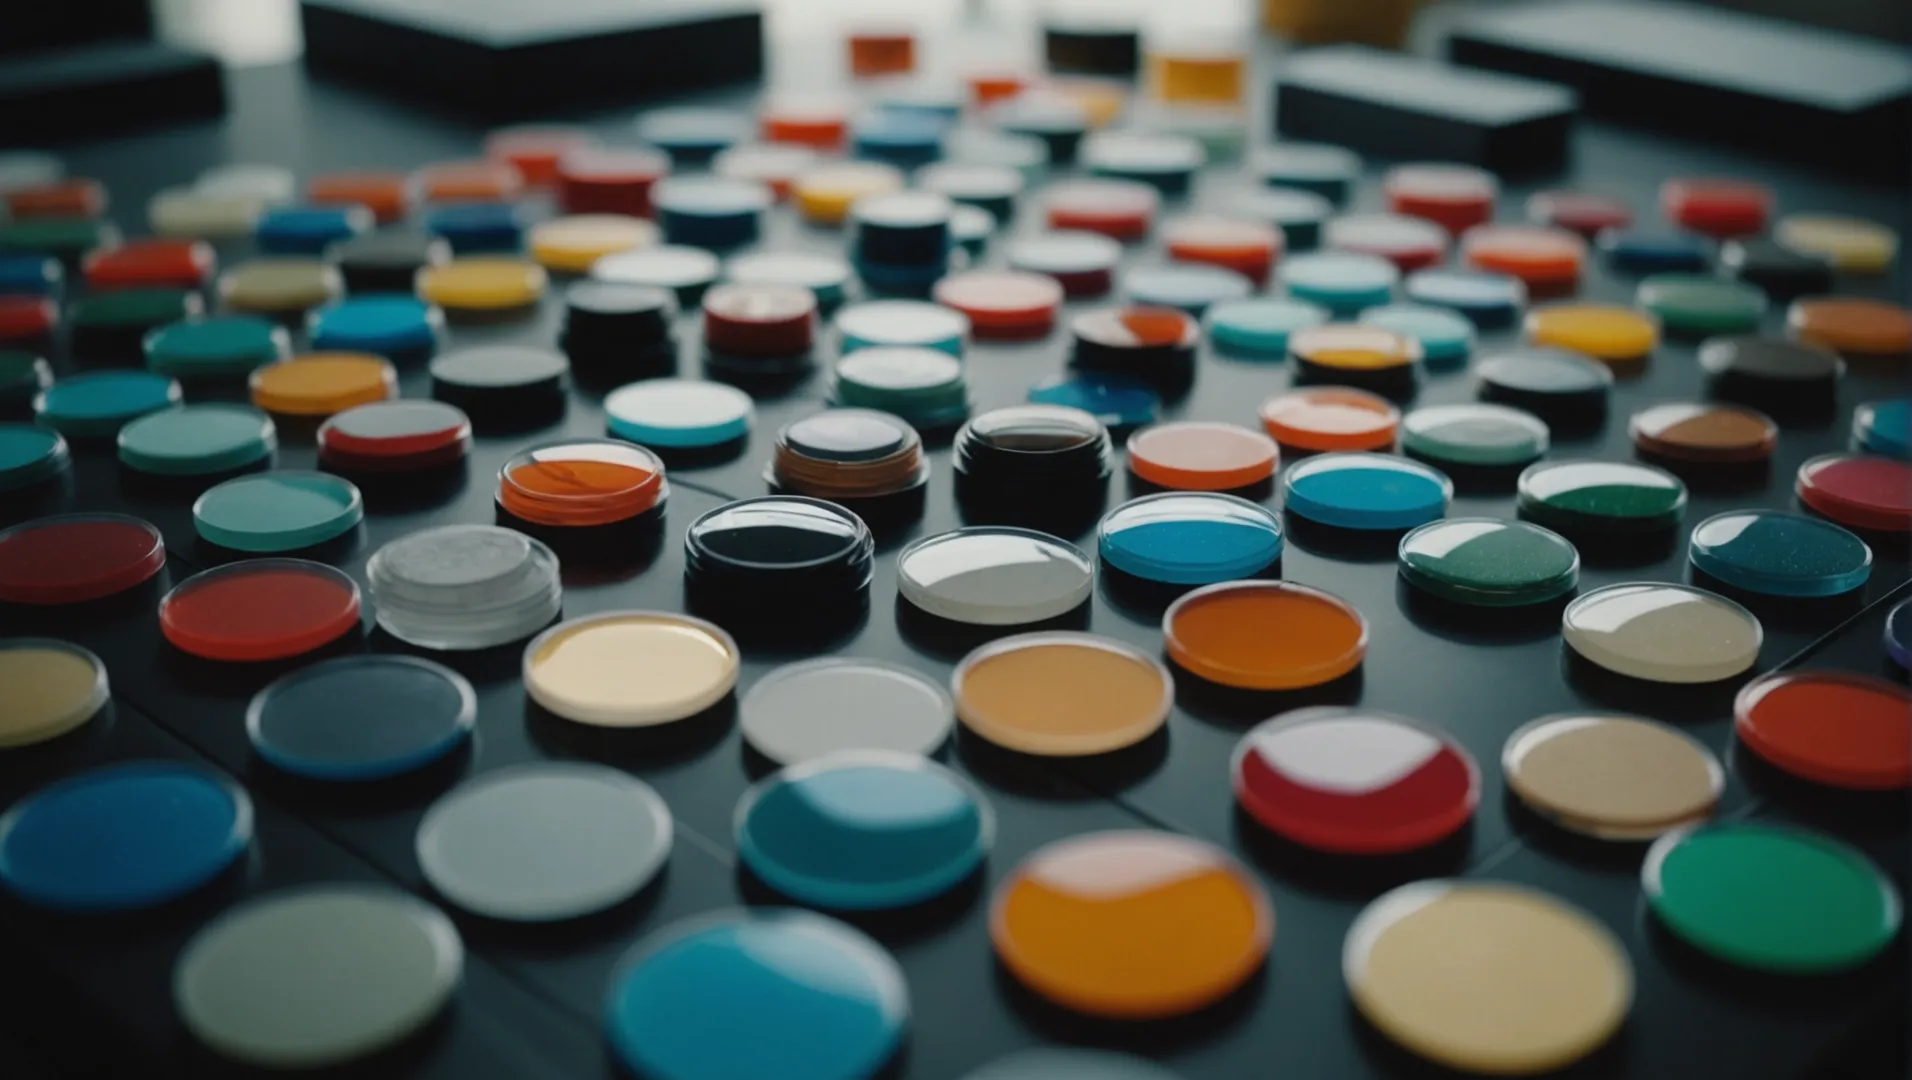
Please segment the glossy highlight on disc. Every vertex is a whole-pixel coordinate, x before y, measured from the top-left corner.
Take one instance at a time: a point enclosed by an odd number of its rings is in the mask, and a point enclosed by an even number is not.
[[[1167,492],[1130,501],[1110,512],[1098,526],[1098,548],[1105,565],[1141,579],[1177,585],[1203,585],[1259,575],[1279,561],[1285,540],[1278,516],[1258,504],[1226,494]]]
[[[897,564],[899,596],[934,616],[972,625],[1009,626],[1041,622],[1074,611],[1090,598],[1094,584],[1094,567],[1088,556],[1071,544],[1045,533],[1013,527],[977,526],[929,536],[910,545],[899,554]]]
[[[1545,422],[1523,410],[1486,403],[1422,407],[1409,412],[1401,422],[1401,441],[1403,453],[1440,465],[1488,467],[1509,467],[1525,465],[1543,456],[1550,445],[1551,432]]]
[[[1733,587],[1760,594],[1785,597],[1818,597],[1839,595],[1863,586],[1872,570],[1873,554],[1865,542],[1839,526],[1815,517],[1767,510],[1730,511],[1708,518],[1693,529],[1688,554],[1693,567]]]
[[[1569,303],[1546,306],[1530,311],[1525,320],[1526,337],[1533,345],[1557,347],[1590,356],[1609,365],[1627,366],[1638,363],[1652,353],[1659,343],[1659,327],[1653,318],[1633,309],[1613,305]]]
[[[1850,528],[1899,533],[1912,531],[1912,463],[1869,455],[1830,454],[1812,458],[1801,465],[1795,478],[1794,492],[1802,505]]]
[[[1353,388],[1321,387],[1297,390],[1272,396],[1259,407],[1264,428],[1279,444],[1307,451],[1336,451],[1385,450],[1393,447],[1401,413],[1396,406],[1375,394]]]
[[[161,533],[152,525],[138,518],[116,514],[70,514],[41,517],[0,532],[0,602],[36,606],[82,603],[115,595],[150,580],[164,568],[167,558]]]
[[[103,662],[89,650],[66,642],[41,638],[0,638],[0,683],[9,687],[9,695],[0,702],[0,750],[41,744],[82,727],[109,701],[108,676]]]
[[[566,720],[598,727],[626,728],[665,725],[692,717],[727,697],[737,681],[740,652],[730,635],[712,623],[675,613],[632,611],[579,617],[550,628],[529,643],[523,656],[523,679],[528,696],[539,705]]]
[[[1005,749],[1038,756],[1073,757],[1113,752],[1143,741],[1164,725],[1173,699],[1173,677],[1154,657],[1133,646],[1106,637],[1070,632],[1046,632],[1009,636],[978,648],[960,662],[951,679],[958,719],[973,733]]]
[[[1273,475],[1279,457],[1275,442],[1266,435],[1235,424],[1182,421],[1144,428],[1135,432],[1126,443],[1130,469],[1141,479],[1162,487],[1181,490],[1228,491],[1259,484]]]
[[[304,355],[257,369],[250,377],[252,403],[267,412],[285,415],[326,417],[363,404],[397,397],[397,376],[392,364],[376,355],[360,353],[323,352]]]
[[[288,659],[318,649],[359,629],[360,595],[354,579],[330,566],[299,559],[254,559],[229,564],[203,572],[180,583],[161,600],[158,613],[161,631],[172,646],[206,660],[252,662]]]
[[[362,495],[351,482],[328,473],[313,471],[272,471],[233,478],[205,491],[193,505],[193,521],[200,538],[231,550],[255,553],[279,553],[310,547],[342,535],[356,528],[364,516]]]
[[[1360,667],[1367,650],[1369,631],[1366,619],[1351,604],[1327,592],[1289,581],[1235,581],[1206,586],[1182,596],[1162,616],[1167,655],[1181,668],[1207,681],[1242,689],[1264,691],[1303,689],[1337,679]]]
[[[1778,425],[1762,414],[1749,409],[1726,405],[1691,403],[1664,403],[1639,411],[1630,418],[1629,430],[1637,450],[1665,458],[1693,462],[1740,462],[1761,461],[1770,457],[1778,440]]]
[[[1542,818],[1575,833],[1613,841],[1648,840],[1711,816],[1725,786],[1725,773],[1718,759],[1706,745],[1677,728],[1651,720],[1615,714],[1569,713],[1539,718],[1517,729],[1504,744],[1500,763],[1509,789]]]
[[[1444,516],[1453,493],[1453,482],[1442,472],[1408,459],[1373,453],[1329,453],[1306,459],[1291,466],[1282,476],[1283,506],[1288,512],[1320,524],[1352,530],[1392,530],[1412,528]]]
[[[537,524],[564,527],[603,525],[628,520],[662,505],[668,497],[669,487],[662,462],[647,449],[618,439],[575,439],[534,446],[513,456],[499,471],[497,503],[516,518]]]
[[[1448,602],[1487,607],[1512,607],[1549,602],[1576,589],[1581,558],[1571,543],[1549,530],[1524,522],[1482,518],[1450,518],[1424,525],[1403,536],[1397,556],[1402,580]]]
[[[1653,532],[1674,527],[1681,520],[1687,501],[1686,486],[1675,476],[1658,468],[1636,463],[1592,461],[1544,461],[1527,468],[1517,480],[1520,514],[1555,529],[1569,533]]]
[[[1646,681],[1676,684],[1709,684],[1739,675],[1756,664],[1764,631],[1755,615],[1732,601],[1698,588],[1666,583],[1628,583],[1609,586],[1583,594],[1567,607],[1562,616],[1563,642],[1587,661],[1616,674]]]
[[[1817,784],[1857,791],[1891,791],[1912,786],[1912,696],[1903,685],[1875,677],[1835,671],[1801,670],[1770,674],[1743,686],[1734,703],[1735,731],[1742,744],[1779,769]]]

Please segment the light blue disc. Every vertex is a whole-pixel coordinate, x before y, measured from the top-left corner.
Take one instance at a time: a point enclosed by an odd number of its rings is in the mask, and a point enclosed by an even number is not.
[[[118,434],[118,452],[121,462],[131,469],[151,474],[174,476],[201,476],[226,472],[252,465],[269,457],[277,445],[275,425],[269,416],[255,408],[234,404],[211,403],[186,405],[148,415],[125,425]]]
[[[1444,517],[1452,492],[1452,483],[1441,471],[1395,456],[1366,453],[1336,453],[1308,458],[1292,466],[1282,478],[1285,509],[1303,518],[1329,526],[1357,530],[1404,530]]]
[[[19,898],[38,907],[73,913],[109,913],[146,909],[183,897],[218,877],[244,853],[253,835],[253,808],[244,790],[220,773],[183,763],[152,761],[100,767],[56,783],[17,803],[0,821],[0,881]]]
[[[1820,597],[1844,594],[1865,584],[1869,577],[1874,555],[1863,540],[1840,526],[1820,518],[1769,510],[1740,510],[1714,515],[1693,528],[1688,554],[1693,567],[1729,585],[1749,592],[1782,597]]]
[[[253,553],[274,553],[292,551],[319,544],[352,530],[363,518],[363,503],[359,491],[351,482],[328,473],[301,471],[275,471],[232,478],[208,490],[192,506],[197,533],[208,542],[234,550]]]
[[[1364,309],[1388,303],[1401,275],[1393,263],[1376,255],[1346,252],[1317,252],[1285,258],[1277,266],[1277,276],[1292,298],[1321,305],[1338,314],[1352,314]]]
[[[77,375],[59,381],[36,397],[34,407],[37,420],[69,437],[104,437],[114,435],[128,421],[178,404],[183,397],[179,382],[162,374],[137,371],[109,371]]]
[[[780,1080],[846,1080],[873,1076],[897,1053],[910,1015],[908,991],[900,968],[887,951],[860,931],[823,916],[795,910],[759,913],[733,912],[673,924],[640,943],[614,974],[605,1008],[606,1037],[620,1062],[633,1073],[657,1080],[740,1080],[770,1076]]]
[[[1212,304],[1247,298],[1254,291],[1253,283],[1240,273],[1222,267],[1199,263],[1172,263],[1167,265],[1134,267],[1122,275],[1122,289],[1132,304],[1174,308],[1200,319]]]
[[[947,121],[937,116],[920,112],[884,109],[858,117],[851,125],[851,142],[854,156],[908,169],[940,159]]]
[[[333,243],[349,239],[371,229],[373,222],[371,212],[361,205],[344,206],[283,206],[269,208],[260,216],[255,226],[254,239],[259,251],[275,254],[319,255]]]
[[[1365,310],[1359,317],[1359,322],[1389,330],[1418,341],[1422,347],[1424,360],[1431,368],[1451,367],[1465,362],[1473,351],[1477,338],[1474,324],[1460,314],[1444,308],[1414,304],[1394,304]]]
[[[453,251],[461,254],[518,251],[522,246],[524,226],[521,210],[513,203],[476,201],[452,203],[432,209],[425,218],[425,229],[431,235],[443,238]]]
[[[1509,275],[1490,272],[1436,267],[1415,271],[1404,280],[1404,293],[1414,303],[1455,310],[1480,327],[1505,327],[1516,321],[1527,304],[1528,292],[1522,281]]]
[[[1282,555],[1285,540],[1278,517],[1266,508],[1236,496],[1203,492],[1166,492],[1129,501],[1106,515],[1098,528],[1098,550],[1106,565],[1135,577],[1175,585],[1200,585],[1252,577],[1274,564]]]
[[[434,349],[444,326],[444,314],[435,306],[410,297],[376,295],[352,298],[314,311],[308,319],[308,330],[314,351],[358,351],[388,357]]]
[[[1152,386],[1140,380],[1126,377],[1079,372],[1073,375],[1057,377],[1031,388],[1027,399],[1032,402],[1078,409],[1091,414],[1112,430],[1137,427],[1156,422],[1161,402],[1160,395]]]
[[[943,766],[916,755],[871,751],[844,751],[789,766],[746,793],[737,811],[736,838],[739,857],[761,881],[800,903],[839,910],[878,910],[912,906],[939,896],[971,876],[983,862],[993,842],[993,816],[983,795],[970,783]]]
[[[1219,349],[1230,353],[1278,360],[1286,357],[1290,335],[1296,331],[1325,324],[1332,318],[1331,312],[1321,305],[1297,300],[1249,297],[1218,302],[1209,308],[1204,321],[1212,343]]]
[[[1863,403],[1855,408],[1852,421],[1852,439],[1856,448],[1865,452],[1906,460],[1912,458],[1912,398],[1897,398]]]

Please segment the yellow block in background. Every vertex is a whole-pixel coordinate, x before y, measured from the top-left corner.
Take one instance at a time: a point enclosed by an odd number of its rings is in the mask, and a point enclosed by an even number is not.
[[[1149,84],[1152,97],[1161,102],[1176,104],[1214,104],[1237,105],[1243,101],[1246,93],[1248,55],[1241,50],[1208,48],[1183,50],[1173,49],[1151,50],[1148,55]]]
[[[1302,44],[1358,43],[1384,48],[1399,48],[1405,44],[1412,21],[1421,0],[1262,0],[1263,25],[1268,30]]]

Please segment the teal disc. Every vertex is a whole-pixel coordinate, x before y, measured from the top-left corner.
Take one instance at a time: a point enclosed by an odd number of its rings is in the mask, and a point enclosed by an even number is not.
[[[182,289],[153,287],[124,289],[90,295],[75,302],[69,316],[74,333],[92,331],[142,331],[187,319],[203,311],[203,302],[197,293]]]
[[[1388,303],[1400,278],[1399,270],[1386,259],[1371,254],[1330,251],[1310,253],[1284,259],[1277,264],[1276,273],[1291,298],[1320,305],[1338,314],[1351,314]]]
[[[57,475],[70,465],[70,454],[65,440],[57,431],[35,424],[0,424],[0,493],[28,486]]]
[[[1585,461],[1541,462],[1525,470],[1517,481],[1519,511],[1522,516],[1567,533],[1653,532],[1678,525],[1688,500],[1685,485],[1670,473],[1640,463]]]
[[[276,471],[238,477],[221,483],[202,494],[193,507],[194,522],[200,537],[213,544],[243,552],[272,553],[292,551],[319,544],[352,530],[363,518],[363,503],[358,489],[348,481],[327,473],[300,471]]]
[[[1456,518],[1433,522],[1413,530],[1402,539],[1398,551],[1399,574],[1408,583],[1436,597],[1456,603],[1487,607],[1513,607],[1548,602],[1570,593],[1577,587],[1580,558],[1573,544],[1557,534],[1530,523],[1483,518]]]
[[[1862,539],[1833,522],[1818,517],[1760,509],[1733,510],[1709,518],[1694,527],[1689,544],[1689,560],[1693,567],[1735,588],[1766,595],[1784,597],[1822,597],[1840,595],[1861,587],[1869,579],[1874,553]]]
[[[1692,336],[1750,332],[1756,330],[1768,306],[1767,296],[1760,289],[1737,280],[1701,274],[1667,274],[1649,276],[1640,282],[1636,292],[1636,305],[1657,317],[1668,332]]]
[[[1475,326],[1469,319],[1450,309],[1416,304],[1393,304],[1367,310],[1360,315],[1359,322],[1389,330],[1421,343],[1425,362],[1436,368],[1464,363],[1473,352],[1477,337]]]
[[[128,421],[178,404],[183,399],[179,382],[161,374],[139,371],[107,371],[74,376],[57,382],[34,399],[36,419],[66,435],[76,437],[104,437],[114,435]]]
[[[1285,359],[1290,335],[1296,331],[1325,324],[1333,317],[1328,309],[1318,304],[1297,300],[1250,297],[1219,302],[1209,308],[1204,320],[1210,340],[1218,350],[1235,355],[1276,360]]]
[[[152,332],[145,338],[144,349],[148,367],[154,371],[183,378],[242,374],[291,356],[290,338],[285,329],[264,318],[248,315],[229,315],[170,324]]]
[[[1903,460],[1912,459],[1912,399],[1898,398],[1863,403],[1855,408],[1852,420],[1852,438],[1856,449]]]
[[[1550,434],[1548,424],[1524,410],[1493,404],[1459,404],[1418,408],[1405,415],[1400,426],[1402,452],[1436,464],[1484,467],[1509,467],[1528,464],[1539,459],[1549,448]]]
[[[129,468],[146,473],[173,476],[201,476],[233,471],[269,458],[276,446],[275,423],[264,413],[251,407],[233,404],[193,404],[154,413],[127,424],[117,436],[120,461]]]
[[[1650,910],[1675,937],[1720,960],[1764,971],[1791,974],[1817,974],[1854,968],[1876,956],[1895,938],[1902,922],[1902,902],[1891,882],[1861,852],[1832,837],[1799,828],[1758,823],[1720,823],[1667,834],[1650,848],[1642,868],[1642,885]]]

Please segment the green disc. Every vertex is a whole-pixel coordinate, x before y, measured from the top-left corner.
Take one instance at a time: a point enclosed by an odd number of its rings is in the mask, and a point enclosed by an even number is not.
[[[1570,461],[1537,463],[1522,473],[1517,482],[1521,515],[1564,532],[1653,532],[1679,523],[1687,501],[1686,487],[1676,476],[1651,466],[1627,462]]]
[[[146,337],[144,345],[148,368],[178,377],[241,375],[290,355],[290,339],[285,329],[266,319],[251,315],[229,315],[175,323],[158,328]]]
[[[1652,846],[1642,867],[1642,885],[1651,909],[1667,929],[1687,943],[1718,959],[1765,971],[1803,974],[1832,972],[1861,965],[1883,950],[1897,934],[1902,918],[1901,900],[1890,881],[1859,851],[1832,837],[1802,829],[1755,823],[1721,823],[1668,834]]]
[[[1668,274],[1649,276],[1640,282],[1636,294],[1638,306],[1656,316],[1670,333],[1697,335],[1749,332],[1756,329],[1768,306],[1767,296],[1759,289],[1740,281],[1707,275]]]
[[[70,318],[74,330],[127,331],[160,326],[186,319],[200,308],[196,294],[186,290],[169,288],[131,288],[86,296],[74,304]]]
[[[1455,603],[1491,607],[1511,607],[1547,602],[1571,592],[1577,585],[1580,558],[1574,546],[1560,535],[1530,523],[1481,518],[1457,518],[1431,522],[1404,535],[1398,550],[1398,567],[1403,580],[1435,596]]]
[[[118,438],[118,453],[123,465],[139,471],[158,475],[189,476],[217,474],[249,466],[270,456],[277,443],[274,422],[260,410],[236,404],[198,404],[182,406],[142,417],[121,428]]]
[[[111,223],[93,220],[49,218],[0,222],[0,253],[21,252],[46,254],[73,260],[87,251],[117,243],[119,234]]]
[[[1403,418],[1400,428],[1402,449],[1406,453],[1436,464],[1487,467],[1508,467],[1527,464],[1540,458],[1549,447],[1550,432],[1546,422],[1523,410],[1495,404],[1460,404],[1414,409]]]
[[[57,431],[35,424],[0,423],[0,492],[10,491],[40,482],[65,470],[70,465],[70,452],[64,439]]]

